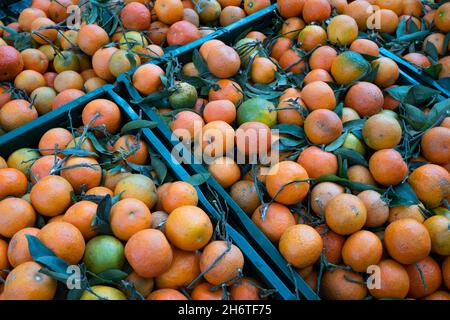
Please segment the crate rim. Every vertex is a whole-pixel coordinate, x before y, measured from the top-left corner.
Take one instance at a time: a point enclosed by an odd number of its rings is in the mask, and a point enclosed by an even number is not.
[[[409,76],[414,77],[419,84],[423,84],[432,88],[432,89],[439,90],[446,98],[450,98],[450,89],[445,88],[437,81],[428,75],[420,71],[420,70],[404,59],[395,54],[391,52],[387,49],[383,47],[379,47],[380,55],[389,58],[395,61],[399,65],[399,69]]]

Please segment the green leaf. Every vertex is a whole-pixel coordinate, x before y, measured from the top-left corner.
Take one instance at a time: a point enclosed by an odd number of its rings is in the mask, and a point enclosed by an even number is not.
[[[388,192],[387,196],[390,200],[389,205],[390,207],[401,206],[409,206],[419,204],[419,201],[415,193],[410,185],[406,182],[396,186]]]
[[[330,152],[334,151],[342,146],[348,134],[348,131],[345,131],[340,137],[335,140],[325,147],[325,151]]]
[[[348,163],[347,159],[341,159],[343,158],[339,155],[337,156],[338,160],[338,176],[345,179],[348,179]]]
[[[403,108],[405,112],[405,116],[401,116],[416,130],[418,130],[423,127],[426,121],[426,117],[423,111],[416,107],[412,105],[408,104],[403,104],[402,107]]]
[[[161,159],[159,155],[155,153],[151,152],[150,154],[152,167],[155,171],[157,176],[160,183],[163,183],[167,175],[167,168],[165,164]]]
[[[33,48],[33,43],[31,33],[26,32],[23,32],[16,34],[12,37],[14,37],[14,46],[17,50],[22,51],[29,48]]]
[[[440,95],[440,91],[425,86],[417,85],[411,87],[406,94],[405,98],[402,102],[411,104],[416,106],[420,105],[425,104],[435,99]]]
[[[338,104],[333,111],[339,116],[340,119],[342,116],[343,109],[344,105],[344,104],[342,101],[339,103]]]
[[[427,129],[428,128],[434,124],[439,121],[440,118],[443,118],[450,115],[450,98],[445,100],[444,100],[435,104],[427,115],[427,120],[425,124],[423,129]]]
[[[408,85],[406,86],[394,86],[386,89],[386,92],[393,98],[398,101],[402,102],[405,98],[409,91],[413,86],[414,85]]]
[[[292,137],[280,137],[280,139],[279,140],[281,144],[287,147],[294,147],[303,145],[305,142],[305,140],[303,139]]]
[[[109,269],[97,274],[90,279],[89,281],[89,285],[92,286],[100,284],[111,284],[111,282],[115,283],[119,283],[121,280],[125,279],[128,275],[127,273],[119,269]]]
[[[37,215],[36,223],[36,227],[40,229],[46,224],[46,223],[42,215]]]
[[[346,148],[340,148],[334,151],[335,155],[340,155],[343,159],[347,159],[350,165],[351,164],[357,164],[361,165],[366,166],[368,165],[366,160],[361,154],[356,151],[352,149]]]
[[[79,148],[68,148],[61,150],[58,152],[67,156],[88,157],[89,156],[96,156],[98,155],[94,152],[87,150]]]
[[[69,264],[57,256],[36,237],[27,233],[26,236],[28,243],[28,248],[31,256],[33,260],[45,266],[51,270],[58,273],[65,274],[69,265]]]
[[[122,280],[121,283],[121,287],[122,291],[126,293],[128,301],[129,300],[145,300],[145,299],[136,289],[133,283],[128,282],[130,281]]]
[[[179,76],[181,81],[188,83],[195,87],[197,89],[201,88],[206,85],[207,85],[207,83],[203,78],[196,76],[187,76],[183,74],[182,74]]]
[[[193,175],[186,179],[184,181],[194,186],[198,186],[204,183],[210,178],[211,174],[209,173],[200,173]]]
[[[67,294],[67,300],[79,300],[81,297],[84,291],[84,289],[71,289],[73,290],[69,290]]]
[[[439,60],[439,55],[437,49],[434,44],[430,41],[429,40],[426,44],[425,48],[425,52],[431,59],[435,61]]]
[[[348,121],[343,124],[343,130],[349,132],[362,130],[363,127],[366,121],[365,119],[356,119],[354,120]]]
[[[367,54],[360,53],[363,57],[366,60],[370,62],[371,62],[379,58],[380,57],[374,56]]]
[[[107,270],[97,274],[97,276],[106,280],[116,282],[124,279],[129,275],[123,271],[119,269],[109,269]]]
[[[380,64],[378,64],[374,67],[376,68],[371,69],[365,76],[363,76],[361,80],[363,81],[370,82],[374,82],[375,79],[380,66]]]
[[[63,273],[55,272],[48,269],[44,267],[45,268],[42,268],[38,271],[40,272],[47,275],[56,280],[63,283],[67,283],[68,277],[69,279],[69,275],[67,272]]]
[[[1,25],[0,28],[6,31],[11,35],[17,34],[19,32],[13,28]],[[14,40],[7,37],[3,38],[6,40]]]
[[[405,33],[405,29],[406,19],[400,19],[399,23],[396,30],[396,37],[398,38],[404,35]]]
[[[314,184],[316,184],[322,182],[334,182],[342,185],[351,189],[351,190],[358,191],[370,190],[374,190],[380,193],[384,193],[384,190],[372,185],[369,185],[357,182],[350,181],[349,179],[342,178],[335,175],[324,175],[319,178],[314,180]]]
[[[152,176],[151,174],[152,166],[148,165],[140,165],[130,162],[127,161],[127,166],[128,166],[134,171],[151,178]]]
[[[192,57],[192,61],[197,69],[201,75],[204,74],[209,73],[209,70],[206,64],[203,60],[198,50],[194,50]]]
[[[137,64],[136,57],[134,53],[130,51],[127,51],[125,55],[128,60],[130,64],[131,69],[133,69],[135,68]]]
[[[110,195],[107,195],[99,202],[95,216],[92,222],[92,226],[94,226],[100,233],[105,234],[112,234],[112,232],[110,226],[110,213],[112,206],[112,200]]]
[[[152,93],[151,94],[146,96],[146,97],[130,101],[134,104],[139,104],[150,103],[154,106],[158,107],[159,106],[165,106],[164,103],[164,98],[168,97],[169,95],[169,91],[165,89],[160,91]]]
[[[422,69],[423,71],[424,72],[432,77],[432,78],[437,79],[439,78],[439,75],[442,69],[442,64],[438,63],[433,65]]]
[[[275,91],[269,86],[263,88],[265,89],[261,89],[248,83],[249,82],[245,82],[244,88],[246,89],[244,92],[247,97],[252,98],[256,98],[256,97],[268,100],[272,100],[277,98],[283,94],[283,92],[279,91]],[[258,86],[261,87],[263,86]]]
[[[304,139],[305,135],[302,127],[296,125],[286,124],[279,124],[272,127],[272,130],[279,130],[277,131],[281,134],[288,134],[299,138]]]
[[[74,191],[71,191],[70,194],[70,198],[71,196],[72,203],[77,203],[78,201],[77,197]]]
[[[90,140],[93,145],[95,150],[100,153],[109,155],[112,153],[106,149],[99,141],[98,139],[93,132],[88,132],[87,135],[88,139]]]
[[[157,125],[157,123],[153,121],[145,120],[140,120],[142,119],[138,120],[131,121],[125,124],[122,128],[120,134],[124,134],[130,131],[135,130],[146,128],[155,128]]]

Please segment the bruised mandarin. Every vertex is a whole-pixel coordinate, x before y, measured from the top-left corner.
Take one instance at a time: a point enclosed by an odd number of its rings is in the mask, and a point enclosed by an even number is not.
[[[316,144],[326,144],[330,143],[336,139],[341,135],[343,127],[341,119],[339,118],[337,114],[330,110],[324,109],[318,109],[311,112],[306,118],[304,123],[304,127],[305,133],[308,139],[312,142]]]
[[[413,219],[406,218],[408,219],[400,219],[389,224],[385,230],[384,237],[384,243],[389,254],[393,258],[397,261],[403,264],[412,264],[428,256],[431,249],[431,238],[425,226]]]
[[[357,197],[353,195],[343,193],[345,194],[340,194],[331,199],[327,204],[325,208],[325,217],[327,225],[335,232],[341,235],[349,235],[361,229],[365,224],[367,217],[367,211],[362,201]]]

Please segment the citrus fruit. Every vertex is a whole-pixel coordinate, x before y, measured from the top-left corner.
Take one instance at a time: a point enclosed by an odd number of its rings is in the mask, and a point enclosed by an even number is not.
[[[330,110],[326,109],[317,109],[308,114],[305,120],[304,124],[304,128],[306,136],[312,143],[317,144],[326,144],[330,143],[338,138],[342,134],[343,125],[341,120],[336,113]]]
[[[394,118],[385,114],[379,114],[372,115],[365,123],[363,127],[362,134],[364,141],[369,147],[375,150],[385,149],[392,148],[399,144],[401,140],[402,136],[402,129],[398,121]]]
[[[262,211],[263,207],[261,206],[255,209],[251,217],[253,221],[256,225],[272,242],[277,243],[280,239],[284,232],[290,227],[296,224],[294,216],[286,206],[276,203],[270,203],[267,208],[263,219],[263,215]]]
[[[40,229],[32,227],[27,227],[20,230],[14,234],[9,243],[7,255],[8,255],[8,261],[10,262],[11,266],[16,267],[21,264],[29,261],[33,261],[33,260],[30,254],[28,245],[28,241],[26,237],[27,234],[31,235],[36,236]]]
[[[363,300],[367,294],[367,288],[365,284],[363,284],[364,280],[360,274],[338,268],[325,271],[322,278],[321,283],[320,291],[323,297],[328,300]]]
[[[327,30],[328,38],[330,42],[335,44],[342,45],[348,45],[352,43],[356,39],[358,35],[358,25],[354,18],[348,15],[337,15],[331,19],[328,25]]]
[[[226,241],[216,240],[208,244],[203,251],[200,258],[200,268],[201,272],[204,272],[204,277],[211,285],[218,285],[223,283],[227,283],[236,277],[243,268],[244,264],[244,256],[239,248],[232,244],[228,244]]]
[[[82,234],[76,227],[69,223],[65,222],[53,222],[46,225],[38,232],[37,237],[42,243],[55,253],[56,255],[70,264],[77,264],[82,259],[85,249],[85,242]]]
[[[304,167],[308,174],[310,178],[316,179],[324,175],[336,174],[338,169],[337,157],[333,153],[324,151],[314,145],[303,150],[298,157],[297,162]]]
[[[199,259],[200,261],[200,253],[195,251],[189,252],[173,248],[173,260],[168,270],[155,278],[155,284],[158,289],[164,289],[168,288],[172,289],[176,289],[180,287],[187,286],[200,274]]]
[[[248,214],[251,214],[260,204],[260,200],[257,193],[254,183],[251,181],[241,180],[232,185],[230,189],[230,195],[235,202],[242,208],[242,210]]]
[[[92,224],[98,208],[98,204],[88,201],[83,200],[76,203],[69,207],[63,217],[62,221],[70,223],[79,229],[83,235],[85,239],[89,239],[96,235],[96,231]]]
[[[323,242],[319,233],[313,228],[307,225],[301,224],[294,225],[285,230],[279,241],[279,248],[280,252],[285,259],[296,268],[303,268],[314,264],[319,258],[322,252],[323,246]]]
[[[388,298],[399,299],[403,299],[407,296],[409,289],[409,279],[408,274],[405,269],[402,265],[395,261],[390,259],[380,261],[377,265],[380,270],[380,284],[379,288],[369,288],[369,291],[372,296],[378,299]]]
[[[112,236],[108,235],[101,235],[93,238],[87,243],[83,260],[83,262],[90,271],[98,274],[109,269],[121,269],[123,266],[125,261],[124,254],[124,246],[119,240]]]
[[[347,238],[342,248],[342,258],[344,263],[350,266],[354,271],[361,272],[366,272],[369,266],[377,264],[380,260],[382,256],[383,246],[379,238],[372,232],[364,230],[361,230],[354,233]]]
[[[325,208],[325,217],[327,225],[335,232],[341,235],[349,235],[361,229],[365,224],[367,217],[367,211],[362,201],[356,196],[344,193],[337,195],[330,200],[328,202]]]
[[[333,61],[331,67],[331,73],[333,77],[338,84],[347,84],[352,82],[363,77],[370,69],[370,64],[359,53],[351,51],[345,51],[337,56]]]
[[[112,232],[118,239],[126,241],[133,235],[139,231],[145,229],[150,228],[151,224],[151,213],[145,203],[137,199],[131,198],[127,198],[119,201],[112,206],[110,216],[110,223]]]
[[[440,255],[446,256],[450,255],[450,230],[447,228],[450,223],[450,219],[445,216],[437,215],[429,218],[425,220],[424,224],[428,231],[430,235],[431,239],[432,251]]]
[[[149,177],[139,174],[130,174],[119,181],[116,185],[114,192],[115,195],[121,194],[120,199],[134,198],[142,201],[150,209],[155,205],[156,199],[156,188],[154,182]]]
[[[412,298],[421,298],[428,295],[433,293],[441,286],[442,280],[442,276],[440,266],[432,257],[428,256],[423,259],[413,264],[410,264],[405,267],[409,277],[410,285],[408,296]]]
[[[40,272],[42,266],[33,261],[29,261],[23,263],[12,270],[8,275],[5,282],[2,297],[7,300],[52,300],[54,297],[56,292],[57,282],[51,277]]]
[[[305,169],[298,163],[291,161],[282,161],[272,166],[267,174],[266,183],[267,193],[276,201],[282,204],[289,205],[297,203],[303,200],[306,196],[309,190],[309,177]]]
[[[427,228],[422,224],[413,219],[408,218],[397,220],[389,224],[385,230],[384,237],[384,243],[390,256],[402,264],[412,264],[426,257],[430,253],[431,247],[431,239]]]
[[[359,193],[358,196],[363,202],[366,208],[367,212],[367,217],[366,221],[365,226],[372,228],[381,226],[388,220],[389,216],[389,209],[388,205],[382,198],[381,194],[373,190],[366,190]]]
[[[440,166],[432,164],[426,164],[415,169],[409,176],[408,181],[419,199],[421,201],[428,207],[433,208],[437,207],[446,199],[448,200],[450,193],[450,174],[447,170]]]
[[[0,235],[7,238],[11,238],[17,232],[24,228],[31,227],[33,226],[36,220],[36,215],[35,211],[31,205],[26,201],[22,199],[18,198],[10,197],[0,201]]]
[[[210,241],[213,231],[213,226],[207,214],[200,208],[193,206],[181,206],[172,211],[169,215],[165,224],[165,233],[169,241],[175,246],[180,249],[188,251],[194,251],[202,248]]]
[[[171,246],[162,232],[154,229],[144,229],[134,234],[127,242],[125,246],[125,256],[127,260],[138,275],[148,278],[157,276],[162,274],[168,270],[173,260],[173,254]]]
[[[86,290],[85,290],[80,298],[80,300],[125,300],[127,299],[124,293],[117,289],[109,286],[100,285],[96,285],[91,287],[92,293]]]
[[[198,98],[197,94],[197,90],[190,84],[185,82],[181,82],[176,85],[174,92],[170,94],[169,98],[169,102],[172,108],[174,109],[187,108],[193,108]]]

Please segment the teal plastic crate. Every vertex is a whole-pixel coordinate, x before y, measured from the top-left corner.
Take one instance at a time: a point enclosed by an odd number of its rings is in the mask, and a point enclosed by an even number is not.
[[[222,197],[223,197],[234,213],[232,217],[238,228],[247,235],[249,240],[269,262],[282,278],[289,284],[290,288],[297,288],[301,295],[307,299],[318,299],[317,295],[307,285],[302,278],[292,271],[287,265],[287,263],[278,250],[256,226],[248,216],[237,204],[231,197],[226,190],[219,185],[216,180],[211,178],[207,181],[215,191]],[[135,103],[137,108],[143,111],[146,116],[153,121],[157,122],[157,132],[166,145],[173,147],[179,143],[178,139],[173,139],[172,134],[170,129],[163,120],[148,103],[143,102],[144,97],[135,89],[131,82],[132,71],[119,77],[118,82],[118,88],[124,90],[128,95],[131,101]],[[215,38],[223,41],[226,43],[230,43],[245,31],[250,29],[257,30],[262,30],[270,26],[273,20],[276,16],[276,5],[272,5],[271,7],[261,11],[259,15],[255,15],[242,20],[229,27],[224,29],[220,34],[216,34]],[[191,60],[193,51],[208,39],[204,39],[173,52],[173,56],[183,63]],[[418,81],[400,69],[400,74],[397,84],[402,85],[421,85]],[[200,164],[186,166],[192,173],[207,173],[207,168]],[[164,67],[164,63],[154,61],[153,63]],[[440,100],[444,99],[441,95]]]
[[[283,258],[278,249],[262,232],[232,198],[229,194],[214,178],[210,177],[207,182],[225,201],[231,210],[232,215],[230,217],[240,231],[244,233],[250,242],[288,285],[291,290],[298,290],[299,298],[311,300],[319,300],[318,296],[306,283],[293,268],[289,267],[287,261]],[[118,79],[118,85],[117,89],[123,88],[132,103],[134,102],[135,107],[143,111],[144,115],[151,120],[157,123],[156,131],[167,146],[173,147],[180,142],[177,140],[172,140],[172,133],[170,129],[164,122],[162,118],[147,104],[142,102],[143,98],[130,82],[132,71],[121,75]],[[276,4],[275,4],[256,13],[223,29],[222,32],[216,34],[215,38],[228,43],[232,42],[246,30],[262,30],[272,25],[272,19],[275,18]],[[198,48],[209,39],[200,39],[200,41],[194,42],[170,53],[181,62],[186,62],[191,59],[193,51]],[[208,169],[201,164],[184,165],[188,170],[194,174],[203,173],[208,173]],[[151,63],[164,67],[164,62],[152,61]]]
[[[116,103],[119,107],[121,111],[123,119],[127,121],[137,120],[139,117],[125,100],[113,91],[113,85],[107,85],[66,105],[34,121],[27,124],[5,136],[0,137],[0,156],[6,158],[14,151],[20,148],[36,146],[39,141],[41,136],[48,130],[55,127],[65,127],[69,126],[69,112],[73,123],[76,126],[81,124],[81,114],[85,105],[92,100],[102,98],[110,100]],[[228,235],[234,244],[240,248],[245,258],[245,265],[244,274],[253,277],[262,283],[265,288],[277,290],[274,295],[276,299],[287,300],[295,299],[294,293],[287,287],[243,236],[238,233],[231,225],[227,223],[225,228]],[[143,129],[142,139],[145,139],[151,149],[160,155],[173,177],[179,180],[187,180],[191,175],[178,163],[173,159],[171,154],[150,129]],[[210,202],[207,197],[207,188],[204,186],[196,186],[199,199],[199,205],[207,212],[214,222],[220,221],[223,217],[223,213],[218,211]]]

